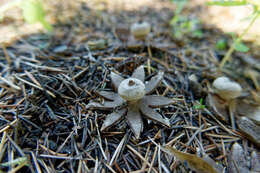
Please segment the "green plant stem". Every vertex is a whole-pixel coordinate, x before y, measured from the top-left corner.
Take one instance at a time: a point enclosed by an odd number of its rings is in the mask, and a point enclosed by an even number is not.
[[[42,24],[44,28],[48,30],[50,32],[54,31],[53,30],[52,26],[44,19],[40,19],[42,20],[39,20],[41,24]]]
[[[247,27],[239,37],[234,41],[232,45],[229,49],[225,56],[222,60],[220,64],[219,68],[222,69],[227,61],[231,58],[231,54],[232,54],[235,48],[235,45],[241,41],[244,36],[248,31],[254,23],[259,16],[260,14],[258,11],[257,13],[253,18]]]

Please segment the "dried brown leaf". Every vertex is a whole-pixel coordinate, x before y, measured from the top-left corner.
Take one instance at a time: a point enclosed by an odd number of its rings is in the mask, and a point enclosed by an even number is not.
[[[111,126],[117,122],[124,116],[127,111],[127,109],[121,109],[123,110],[115,111],[112,113],[108,115],[107,116],[105,120],[102,125],[101,130],[102,131],[106,129]]]
[[[250,172],[248,167],[247,165],[247,161],[244,152],[243,148],[238,144],[236,143],[234,143],[231,149],[231,151],[228,155],[228,172],[239,172],[248,173]]]
[[[145,96],[142,100],[144,101],[142,102],[152,107],[161,107],[169,105],[175,102],[174,101],[173,99],[162,96],[154,95],[147,95],[149,96]]]
[[[223,168],[224,169],[222,165],[221,164],[217,164],[213,159],[206,154],[203,154],[202,159],[207,162],[207,163],[211,165],[217,170],[220,172],[223,172]]]
[[[117,91],[120,84],[124,79],[124,78],[117,74],[113,72],[111,72],[111,79],[113,86],[115,89]]]
[[[150,79],[150,81],[147,81],[149,82],[145,84],[146,92],[146,94],[149,94],[153,92],[160,83],[163,78],[164,72],[160,71],[159,72],[156,76],[155,76]]]
[[[251,104],[248,103],[243,100],[237,100],[237,104],[240,105],[236,107],[236,113],[239,115],[245,116],[249,118],[255,122],[255,123],[260,124],[260,106],[255,105]]]
[[[132,130],[134,134],[137,139],[140,137],[140,134],[143,130],[143,123],[141,115],[137,107],[130,105],[129,104],[127,115],[127,119],[128,123]]]
[[[254,151],[251,153],[251,171],[256,172],[260,172],[260,159],[258,154]]]
[[[199,98],[203,97],[201,96],[204,95],[203,89],[202,85],[198,82],[197,78],[194,74],[190,76],[189,77],[189,87],[195,97]]]
[[[130,33],[130,31],[128,25],[122,24],[118,24],[120,25],[116,26],[115,31],[115,35],[116,33],[117,38],[124,42],[126,42],[128,40]]]
[[[228,103],[217,96],[218,95],[212,94],[208,94],[207,98],[206,100],[207,104],[210,108],[221,120],[228,121],[229,117],[228,111],[227,109]]]
[[[251,93],[254,100],[259,106],[260,104],[260,91],[256,92],[252,90],[251,89]]]
[[[142,81],[143,83],[145,78],[144,66],[140,65],[142,66],[140,66],[136,69],[135,70],[132,75],[131,77],[136,78]]]
[[[188,164],[189,168],[198,173],[221,173],[221,170],[216,169],[212,164],[213,163],[209,163],[203,159],[194,154],[185,153],[178,150],[172,147],[167,146],[163,149],[168,153],[174,155],[177,159],[183,162],[186,161]]]
[[[238,119],[237,123],[238,127],[242,132],[246,134],[246,137],[250,139],[251,141],[255,143],[259,146],[260,146],[260,126],[259,126],[253,122],[253,121],[246,117],[240,117],[242,118]]]

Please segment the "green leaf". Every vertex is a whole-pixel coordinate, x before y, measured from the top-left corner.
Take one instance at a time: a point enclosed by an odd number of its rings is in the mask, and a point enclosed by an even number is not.
[[[198,104],[197,102],[193,107],[195,109],[204,109],[205,107],[205,105],[203,105],[203,98],[201,98]]]
[[[39,21],[43,26],[44,28],[51,32],[53,29],[51,25],[44,19],[46,18],[43,19]]]
[[[225,39],[219,39],[216,44],[217,45],[215,45],[218,50],[225,50],[227,47],[227,43]]]
[[[254,6],[259,7],[260,7],[260,1],[258,0],[248,0],[246,1]]]
[[[193,32],[192,35],[193,37],[198,38],[202,38],[203,36],[203,32],[201,30],[197,30]]]
[[[235,47],[234,45],[235,50],[239,51],[240,52],[248,52],[249,50],[249,49],[246,45],[241,42],[239,42],[235,43]]]
[[[41,0],[24,0],[21,5],[21,7],[23,11],[23,16],[26,22],[30,23],[31,24],[39,22],[44,26],[44,28],[48,30],[49,31],[53,30],[52,29],[51,25],[45,20],[45,12],[43,8],[43,5]]]
[[[41,20],[45,17],[45,14],[41,1],[37,0],[24,0],[22,4],[23,14],[23,16],[26,21],[26,22],[31,23],[35,23]]]
[[[188,0],[172,0],[172,4],[173,2],[176,6],[175,14],[177,14],[177,15],[181,13],[183,9],[188,2]]]
[[[228,0],[224,1],[225,0],[220,0],[218,1],[214,1],[208,2],[205,4],[210,5],[225,6],[240,6],[245,5],[247,4],[246,0],[238,1],[232,1]]]
[[[174,26],[175,25],[176,25],[179,20],[180,20],[178,15],[175,15],[170,21],[170,25]]]

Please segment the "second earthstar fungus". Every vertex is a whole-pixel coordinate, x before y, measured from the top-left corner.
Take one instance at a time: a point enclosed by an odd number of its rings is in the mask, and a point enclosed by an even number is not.
[[[141,133],[143,130],[143,116],[151,120],[166,126],[170,126],[169,120],[158,113],[153,108],[161,107],[172,104],[174,101],[173,99],[162,96],[156,95],[150,95],[157,87],[160,83],[163,78],[163,72],[159,70],[158,74],[151,78],[149,81],[145,82],[145,74],[143,66],[139,66],[133,73],[131,77],[127,79],[125,79],[121,76],[113,72],[112,71],[110,75],[112,84],[114,88],[115,92],[111,91],[98,91],[97,94],[105,99],[104,103],[92,102],[87,105],[87,109],[88,108],[103,110],[112,110],[112,113],[107,115],[106,119],[105,119],[101,128],[101,132],[105,130],[119,121],[125,117],[127,122],[134,134],[137,139],[139,138]]]

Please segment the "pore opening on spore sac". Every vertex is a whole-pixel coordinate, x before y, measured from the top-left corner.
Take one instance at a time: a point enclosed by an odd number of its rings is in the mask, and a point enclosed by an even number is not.
[[[128,86],[132,86],[136,84],[135,83],[133,80],[129,80],[128,85]]]

